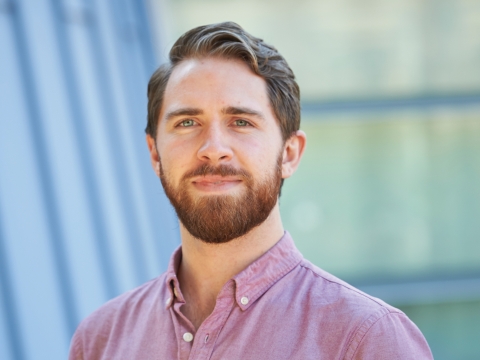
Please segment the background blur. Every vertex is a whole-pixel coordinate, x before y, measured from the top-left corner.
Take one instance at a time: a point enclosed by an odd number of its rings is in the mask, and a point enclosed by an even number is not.
[[[246,30],[276,46],[293,68],[302,91],[302,128],[308,135],[307,151],[297,174],[285,183],[280,205],[284,222],[304,256],[320,267],[405,311],[426,336],[436,359],[480,359],[480,35],[480,0],[339,0],[205,0],[121,1],[55,0],[0,0],[0,359],[65,359],[71,335],[79,321],[108,299],[158,275],[165,268],[171,252],[178,243],[178,225],[149,164],[143,132],[146,121],[146,84],[151,73],[165,58],[176,37],[194,26],[229,20],[240,23]]]

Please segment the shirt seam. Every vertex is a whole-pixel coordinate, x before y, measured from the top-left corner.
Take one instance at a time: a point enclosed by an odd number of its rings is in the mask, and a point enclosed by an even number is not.
[[[365,335],[377,321],[381,319],[385,316],[391,314],[395,314],[400,315],[404,314],[400,310],[390,307],[378,301],[374,298],[370,296],[351,286],[347,286],[346,284],[342,284],[341,282],[329,279],[322,275],[318,273],[307,264],[301,262],[300,266],[311,272],[315,277],[320,278],[332,284],[335,284],[353,292],[374,303],[378,305],[379,309],[373,313],[363,321],[355,331],[351,339],[345,347],[345,354],[344,359],[347,359],[348,353],[350,348],[355,340],[359,335],[362,329],[367,326],[369,321],[373,321],[373,323],[366,329],[353,354],[349,359],[352,359]],[[375,321],[372,318],[378,317]]]
[[[352,286],[348,286],[337,281],[329,279],[316,272],[310,267],[308,265],[300,264],[300,266],[310,271],[317,277],[321,278],[326,281],[330,283],[336,284],[346,289],[354,292],[384,308],[393,313],[403,313],[400,311],[393,311],[386,306],[382,303],[376,300],[375,298],[368,295],[364,293],[360,290]]]
[[[375,324],[384,318],[389,315],[402,315],[402,313],[398,312],[392,312],[388,311],[390,312],[385,313],[380,316],[370,324],[370,326],[366,325],[366,323],[370,320],[373,315],[364,321],[360,327],[358,329],[355,334],[353,338],[350,342],[347,348],[346,354],[344,358],[346,360],[350,359],[351,360],[353,359],[359,348],[361,344],[367,335],[370,330],[372,329]],[[353,341],[359,336],[360,336],[360,338],[357,345],[353,349],[352,347],[353,352],[351,356],[347,358],[349,350],[352,345]],[[368,326],[364,331],[361,335],[361,331],[364,326]]]

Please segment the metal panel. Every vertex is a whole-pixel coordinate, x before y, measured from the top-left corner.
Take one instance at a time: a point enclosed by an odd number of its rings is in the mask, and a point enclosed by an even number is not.
[[[11,13],[9,28],[5,28],[6,36],[2,39],[7,50],[3,56],[2,77],[9,80],[1,84],[8,84],[8,88],[2,91],[2,106],[3,112],[0,133],[0,162],[2,166],[2,175],[0,179],[0,190],[2,221],[5,239],[5,252],[10,264],[12,291],[18,310],[18,325],[27,359],[34,355],[39,358],[57,358],[67,349],[68,333],[67,324],[75,311],[61,313],[59,309],[65,310],[65,305],[73,306],[73,301],[67,303],[64,299],[69,297],[69,287],[62,287],[66,273],[62,267],[61,247],[57,246],[61,235],[52,193],[53,185],[50,175],[40,123],[39,105],[34,93],[34,85],[32,79],[32,70],[29,66],[24,29],[21,23],[20,10],[17,5]],[[44,331],[44,324],[48,324],[49,331]]]
[[[105,53],[105,58],[109,65],[109,74],[112,81],[112,92],[115,96],[122,133],[122,141],[128,149],[126,155],[132,167],[129,171],[133,175],[150,171],[150,164],[144,143],[130,141],[130,139],[144,137],[144,131],[146,115],[146,107],[145,86],[148,76],[153,70],[150,66],[151,58],[144,58],[145,50],[142,51],[142,37],[138,31],[139,27],[145,27],[145,20],[127,12],[140,5],[135,1],[114,3],[105,1],[98,3],[96,11],[103,16],[99,24],[109,31],[102,31],[104,48],[109,49]],[[140,214],[139,220],[142,224],[142,228],[150,232],[152,237],[145,236],[147,249],[158,249],[151,252],[161,254],[161,263],[167,263],[170,254],[158,248],[160,244],[173,250],[178,242],[178,226],[173,217],[170,205],[165,201],[159,203],[158,198],[164,198],[162,188],[158,186],[159,180],[153,176],[133,177],[138,186],[133,186],[136,200],[147,206]],[[161,236],[160,240],[154,237]],[[137,90],[142,86],[141,91]]]
[[[142,2],[130,0],[119,4],[103,1],[18,0],[0,3],[0,185],[0,359],[66,359],[71,335],[79,321],[108,299],[157,275],[167,266],[166,260],[178,242],[178,225],[149,163],[143,132],[146,116],[146,84],[155,64]]]
[[[3,232],[3,230],[0,223],[0,358],[4,359],[8,359],[13,357],[17,359],[24,359],[23,352],[18,326],[17,311],[9,271],[8,260],[6,256]]]
[[[2,215],[0,211],[0,358],[5,359],[15,358],[16,359],[24,359],[18,326],[18,315],[16,306],[15,295],[12,288],[12,281],[10,272],[9,261],[7,257]],[[0,48],[2,51],[0,71],[0,146],[2,145],[1,136],[3,133],[3,123],[7,121],[10,108],[6,106],[7,94],[7,79],[12,80],[9,66],[13,59],[8,55],[13,53],[13,42],[11,38],[10,25],[10,13],[12,10],[9,4],[0,2]],[[2,178],[3,163],[0,160],[0,182]],[[0,156],[2,155],[2,148],[0,147]],[[2,202],[0,197],[0,210]]]

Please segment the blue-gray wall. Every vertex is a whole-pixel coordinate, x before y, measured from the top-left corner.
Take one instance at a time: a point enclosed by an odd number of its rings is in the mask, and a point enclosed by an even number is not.
[[[9,1],[0,0],[0,359],[66,359],[71,336],[79,321],[107,300],[156,276],[166,267],[169,255],[178,242],[178,227],[173,213],[150,166],[143,131],[146,121],[146,84],[157,63],[154,59],[145,3],[137,0],[110,1],[38,0]]]

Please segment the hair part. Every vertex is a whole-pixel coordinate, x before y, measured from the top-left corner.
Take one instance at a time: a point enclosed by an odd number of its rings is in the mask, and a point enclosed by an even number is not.
[[[165,90],[170,76],[174,68],[181,62],[188,59],[210,57],[220,57],[228,59],[239,59],[245,62],[253,72],[263,78],[266,82],[269,99],[275,115],[279,123],[284,142],[300,128],[300,91],[293,72],[288,65],[286,61],[274,47],[251,35],[234,22],[220,23],[197,27],[183,34],[174,44],[169,54],[170,61],[160,66],[152,75],[148,85],[148,117],[145,132],[156,139],[159,117]]]

